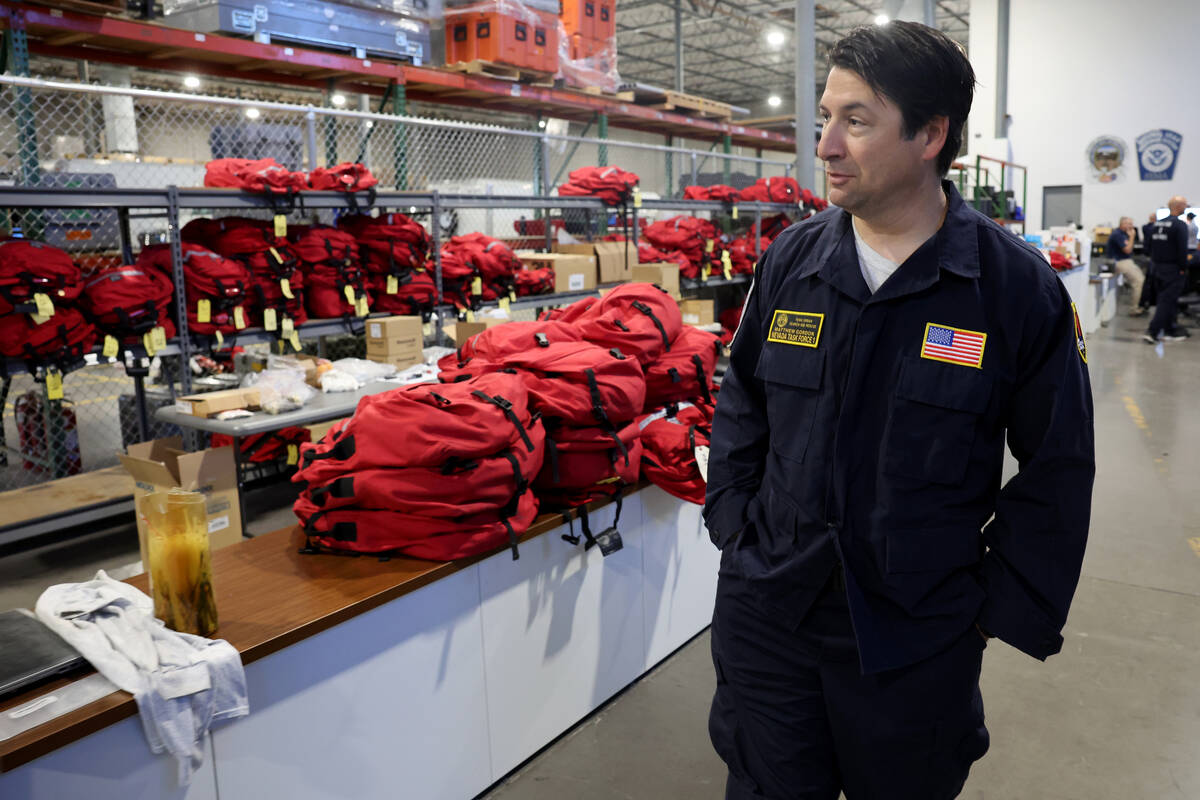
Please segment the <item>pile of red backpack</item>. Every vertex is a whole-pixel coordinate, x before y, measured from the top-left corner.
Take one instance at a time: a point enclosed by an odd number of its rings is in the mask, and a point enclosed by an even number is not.
[[[506,542],[513,545],[542,507],[579,507],[598,499],[617,496],[643,474],[677,496],[702,503],[703,485],[694,456],[695,445],[707,443],[719,338],[683,324],[677,302],[650,284],[626,284],[606,294],[548,312],[543,320],[496,325],[470,338],[439,363],[441,384],[411,386],[363,399],[351,419],[333,427],[321,442],[300,447],[300,468],[294,479],[305,487],[294,507],[314,548],[321,550],[406,553],[421,558],[454,559],[489,551]],[[391,446],[390,434],[397,429],[411,432],[404,449]],[[585,526],[589,546],[598,541]]]
[[[753,274],[754,268],[761,253],[765,252],[771,240],[766,237],[760,237],[757,252],[754,239],[751,235],[736,238],[729,243],[728,248],[733,274]]]
[[[521,261],[504,242],[480,233],[473,233],[454,237],[442,248],[443,291],[447,300],[460,307],[477,307],[480,301],[493,301],[500,297],[507,297],[516,293],[516,275],[522,268]],[[549,282],[553,283],[552,271]]]
[[[361,399],[352,418],[336,424],[319,443],[300,445],[300,467],[293,480],[305,487],[293,507],[314,549],[367,553],[398,552],[418,558],[448,560],[470,557],[509,543],[516,558],[517,539],[537,517],[538,503],[530,484],[541,471],[545,452],[545,432],[524,379],[516,374],[493,372],[453,384],[415,384]],[[395,434],[402,430],[405,446],[397,448]]]
[[[64,370],[76,365],[94,347],[96,336],[94,327],[74,304],[84,288],[81,273],[68,254],[52,246],[23,239],[0,240],[0,355],[8,358],[23,359],[32,366],[38,364],[57,364]]]
[[[227,258],[242,263],[252,275],[250,298],[255,309],[261,310],[264,328],[273,331],[281,331],[288,327],[286,320],[298,325],[308,319],[304,297],[304,276],[298,254],[286,237],[276,236],[271,222],[235,217],[227,217],[209,221],[204,232],[211,250]]]
[[[368,276],[368,285],[375,310],[393,314],[419,315],[433,307],[436,295],[435,282],[427,265],[432,244],[429,235],[421,224],[401,213],[386,213],[376,217],[365,215],[344,216],[337,221],[339,227],[350,234],[357,242],[360,255]]]
[[[556,283],[556,276],[553,267],[543,267],[531,269],[527,267],[523,267],[514,274],[514,284],[517,296],[526,296],[553,293]]]
[[[629,202],[640,179],[637,174],[614,167],[584,167],[570,172],[567,183],[558,187],[559,196],[586,196],[599,198],[607,205],[621,205]]]
[[[286,194],[312,189],[351,192],[370,190],[379,183],[365,166],[355,163],[343,163],[329,168],[319,167],[307,174],[290,170],[276,162],[273,158],[256,159],[234,158],[220,158],[207,163],[203,186],[215,188],[236,188],[259,193]]]
[[[667,254],[679,253],[687,260],[686,266],[681,262],[681,276],[690,279],[700,278],[702,272],[709,274],[721,274],[721,251],[723,247],[717,227],[710,221],[688,216],[678,216],[669,219],[657,221],[647,226],[642,234],[655,249]],[[667,260],[678,260],[669,256]]]
[[[352,234],[340,228],[324,225],[289,227],[289,232],[304,273],[306,289],[305,300],[308,313],[311,318],[366,317],[373,301],[368,288],[368,273],[363,269],[358,242]]]
[[[720,184],[716,184],[708,187],[693,185],[685,187],[683,199],[688,200],[718,201],[731,204],[741,198],[739,191],[730,186]]]
[[[220,336],[234,334],[251,325],[253,275],[241,262],[226,258],[198,244],[186,240],[181,242],[188,330],[193,334],[204,336]],[[173,275],[170,246],[165,244],[144,247],[137,260],[137,266],[144,272],[156,270],[168,276]]]

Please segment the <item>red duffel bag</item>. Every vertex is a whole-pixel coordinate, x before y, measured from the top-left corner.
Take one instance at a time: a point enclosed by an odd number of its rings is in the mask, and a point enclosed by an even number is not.
[[[633,283],[618,286],[602,298],[580,318],[579,325],[584,340],[605,348],[615,348],[635,358],[643,365],[651,363],[663,353],[671,350],[671,343],[683,327],[682,318],[678,303],[663,289],[648,283]]]
[[[182,243],[188,328],[190,332],[201,335],[232,334],[251,325],[250,313],[251,309],[250,290],[254,283],[253,277],[242,263],[189,243]],[[201,321],[207,313],[208,321]],[[169,265],[169,251],[166,259]]]
[[[705,503],[706,482],[700,472],[695,453],[697,446],[710,446],[712,415],[711,407],[680,403],[639,418],[636,424],[639,430],[642,448],[641,461],[641,474],[653,483],[677,498],[700,505]]]
[[[707,404],[714,404],[713,377],[722,346],[719,336],[689,325],[684,327],[672,344],[671,349],[645,368],[647,387],[645,410],[652,410],[673,402],[701,399]]]
[[[627,202],[632,196],[633,189],[640,180],[638,174],[611,167],[584,167],[570,172],[567,183],[558,187],[559,196],[591,196],[599,198],[608,205],[617,205]]]
[[[206,164],[204,186],[220,188],[236,188],[254,192],[283,193],[298,191],[308,188],[307,178],[303,173],[293,172],[271,158],[259,159],[225,158],[212,160]]]
[[[44,294],[53,304],[74,302],[82,290],[81,271],[68,254],[58,248],[39,242],[23,239],[0,239],[0,314],[12,312],[15,307],[33,304],[36,294]],[[26,310],[32,314],[32,307]]]
[[[67,365],[80,360],[94,349],[96,338],[95,327],[86,320],[80,311],[70,306],[56,307],[55,313],[45,322],[38,324],[31,315],[23,313],[11,313],[0,316],[0,355],[8,358],[21,359],[34,364],[57,363]]]
[[[696,185],[690,185],[685,187],[683,197],[684,200],[688,200],[705,201],[709,200],[709,191],[707,187]]]
[[[369,308],[370,302],[366,276],[361,268],[358,246],[353,236],[344,230],[324,225],[315,225],[298,231],[294,246],[305,274],[305,304],[310,317],[321,319],[353,316],[360,312],[360,299],[365,297]]]
[[[740,200],[745,201],[799,204],[801,193],[800,186],[794,178],[788,177],[771,177],[767,178],[759,178],[756,183],[742,190],[739,196]]]
[[[315,190],[330,190],[348,192],[354,192],[368,190],[377,185],[378,181],[364,165],[357,163],[345,162],[328,168],[324,167],[318,167],[310,172],[308,178],[308,186]]]
[[[160,271],[153,269],[141,269],[135,266],[121,266],[101,270],[85,282],[79,305],[85,314],[101,332],[113,335],[126,343],[135,343],[141,340],[142,335],[158,325],[164,327],[167,338],[175,336],[175,327],[170,317],[173,292],[172,282]]]

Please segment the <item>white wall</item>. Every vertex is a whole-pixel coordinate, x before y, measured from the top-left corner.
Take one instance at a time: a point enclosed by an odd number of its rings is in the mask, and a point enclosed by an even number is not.
[[[1012,120],[1009,132],[1013,160],[1029,167],[1027,219],[1034,230],[1041,225],[1043,186],[1082,185],[1082,221],[1085,226],[1117,222],[1121,215],[1131,215],[1139,225],[1174,193],[1200,200],[1200,109],[1183,65],[1196,46],[1196,31],[1200,29],[1200,6],[1169,0],[1142,0],[1134,5],[1125,0],[1011,0],[1008,108]],[[995,0],[973,0],[971,12],[971,56],[981,82],[971,120],[971,138],[993,136],[995,47],[986,48],[985,37],[995,37]],[[1184,138],[1173,182],[1139,180],[1135,140],[1139,134],[1158,127],[1179,131]],[[1085,154],[1089,143],[1103,134],[1123,138],[1128,151],[1122,180],[1103,185],[1094,180]]]

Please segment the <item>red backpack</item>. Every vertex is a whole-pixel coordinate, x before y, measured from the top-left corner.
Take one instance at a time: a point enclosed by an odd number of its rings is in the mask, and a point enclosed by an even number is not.
[[[684,200],[688,200],[705,201],[709,200],[709,191],[707,187],[696,185],[690,185],[685,187],[683,197]]]
[[[554,321],[566,323],[574,322],[583,317],[594,305],[598,303],[600,298],[596,297],[585,297],[567,306],[562,306],[548,309],[539,314],[539,320],[546,321]]]
[[[695,452],[696,446],[710,446],[712,415],[712,407],[681,403],[642,417],[636,422],[642,446],[641,472],[644,477],[672,495],[686,501],[701,505],[705,502],[706,483],[697,466]]]
[[[303,173],[293,172],[284,167],[271,158],[259,159],[225,158],[212,160],[206,164],[204,186],[220,188],[236,188],[254,192],[287,193],[298,191],[308,188],[307,178]]]
[[[378,181],[363,164],[346,162],[328,168],[318,167],[310,172],[308,178],[308,186],[315,190],[330,190],[348,192],[354,192],[368,190],[377,185]]]
[[[679,334],[683,326],[681,313],[678,304],[665,290],[648,283],[622,284],[604,296],[580,319],[579,328],[584,340],[608,349],[615,348],[626,354],[634,357],[643,365],[650,364],[662,354],[671,350],[671,343]]]
[[[792,221],[786,214],[780,213],[762,220],[761,231],[761,236],[765,239],[771,241],[793,224]]]
[[[68,254],[59,249],[43,243],[24,239],[5,239],[0,242],[0,314],[9,313],[19,307],[27,313],[34,313],[34,294],[44,294],[55,304],[74,301],[82,291],[81,272]]]
[[[96,342],[95,328],[77,309],[65,306],[56,307],[54,315],[39,325],[30,314],[12,313],[0,315],[0,355],[8,358],[23,359],[31,365],[57,363],[66,368],[82,360],[85,355],[93,350]]]
[[[514,282],[515,290],[518,296],[527,296],[554,292],[555,282],[555,274],[553,268],[548,267],[533,269],[522,268],[514,273]]]
[[[722,347],[719,336],[689,325],[685,326],[673,342],[671,350],[663,354],[646,368],[647,394],[645,404],[645,410],[656,409],[673,402],[701,399],[707,404],[714,405],[713,376]]]
[[[101,270],[84,283],[80,305],[87,317],[104,333],[110,333],[126,343],[135,343],[141,340],[142,335],[157,326],[164,327],[167,338],[175,337],[175,327],[170,317],[173,292],[172,282],[160,271],[153,269],[141,269],[135,266],[121,266]]]
[[[389,276],[378,274],[368,275],[368,288],[372,299],[371,306],[374,311],[401,315],[418,316],[434,308],[436,297],[436,287],[433,277],[427,269],[420,271],[407,271],[393,277],[395,281],[394,286],[389,281]],[[388,293],[393,287],[395,292]]]
[[[569,173],[568,182],[558,187],[559,196],[591,196],[600,198],[607,205],[617,205],[628,202],[632,195],[633,189],[639,182],[639,175],[624,171],[616,167],[583,167]]]
[[[430,237],[421,224],[401,213],[389,213],[374,217],[363,215],[350,215],[341,217],[337,224],[357,241],[366,267],[371,273],[398,274],[406,269],[422,269],[426,263],[431,247]]]
[[[470,337],[457,348],[456,352],[442,358],[439,362],[439,379],[443,382],[456,382],[488,372],[500,371],[507,366],[509,357],[539,347],[545,347],[557,343],[583,341],[575,326],[557,322],[535,321],[515,321],[492,327]]]
[[[495,296],[506,295],[513,289],[513,275],[522,268],[522,263],[511,249],[501,241],[480,233],[472,233],[467,235],[453,237],[447,246],[460,254],[463,259],[473,265],[481,278],[485,287],[490,288]],[[487,297],[485,291],[485,299],[496,299]]]
[[[246,436],[240,440],[241,458],[243,463],[263,464],[278,461],[287,461],[289,457],[289,446],[298,450],[300,445],[311,441],[311,432],[307,427],[289,426],[276,431]],[[215,448],[233,445],[233,437],[218,433],[212,433],[210,447]]]
[[[561,420],[563,424],[582,427],[598,425],[614,427],[630,420],[640,412],[645,396],[645,382],[641,367],[634,358],[584,342],[561,342],[531,348],[504,358],[504,368],[516,370],[528,388],[531,405],[549,419]]]
[[[477,276],[476,268],[468,259],[463,251],[449,246],[442,246],[441,255],[443,302],[448,302],[459,308],[469,308],[478,306],[478,302],[483,299],[483,295],[473,295],[471,291],[473,279]]]
[[[559,427],[547,434],[545,459],[542,469],[534,483],[535,489],[544,502],[557,506],[578,506],[613,495],[627,486],[636,484],[639,476],[642,448],[637,425],[631,422],[616,430],[599,427]]]
[[[728,247],[733,274],[753,274],[754,266],[757,260],[754,240],[748,236],[734,239]],[[761,237],[759,241],[759,249],[764,255],[771,242],[766,237]]]
[[[798,182],[792,177],[770,177],[768,178],[759,178],[756,183],[742,190],[739,196],[740,200],[750,202],[790,203],[799,204],[800,200],[800,188]]]
[[[292,479],[306,487],[294,507],[313,546],[359,552],[398,551],[415,557],[439,560],[463,558],[482,553],[508,542],[516,555],[516,541],[537,515],[537,502],[528,485],[542,466],[545,433],[539,418],[530,411],[526,389],[518,376],[495,372],[457,384],[416,384],[361,399],[353,417],[331,429],[320,443],[301,446],[301,468]],[[394,447],[395,431],[405,431],[405,447]]]
[[[358,299],[366,296],[369,307],[371,294],[367,291],[367,278],[360,265],[358,246],[353,236],[345,231],[330,226],[314,225],[298,231],[294,246],[305,273],[305,304],[309,316],[315,318],[349,317],[358,313]]]

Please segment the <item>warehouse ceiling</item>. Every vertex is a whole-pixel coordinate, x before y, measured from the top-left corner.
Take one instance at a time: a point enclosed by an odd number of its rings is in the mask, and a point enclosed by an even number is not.
[[[794,0],[682,0],[682,25],[684,48],[684,91],[759,111],[770,94],[778,95],[789,110],[794,92]],[[618,65],[622,80],[674,89],[674,0],[620,0],[617,5]],[[817,68],[814,75],[818,98],[823,90],[828,52],[833,43],[856,26],[873,23],[885,4],[884,0],[824,0],[816,4],[815,27]],[[937,26],[965,47],[967,42],[969,0],[939,0],[936,4]],[[772,30],[784,33],[784,42],[773,48],[766,38]]]

